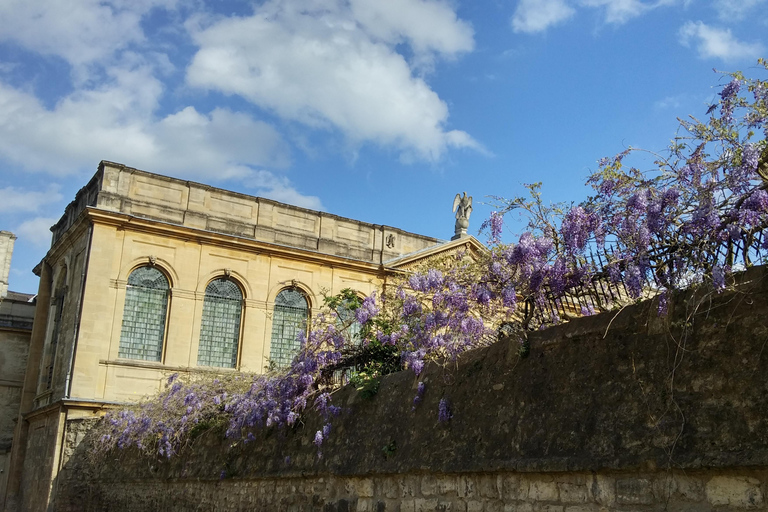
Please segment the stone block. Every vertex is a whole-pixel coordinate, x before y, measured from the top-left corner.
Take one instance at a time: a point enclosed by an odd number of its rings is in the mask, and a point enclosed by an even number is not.
[[[469,476],[461,475],[458,478],[458,496],[464,498],[474,498],[477,492],[476,489],[476,483],[473,477]]]
[[[694,478],[684,475],[676,475],[674,478],[674,490],[678,496],[687,501],[705,501],[705,489],[704,482],[698,478]]]
[[[400,497],[405,498],[412,498],[417,496],[419,486],[419,482],[418,477],[414,476],[403,476],[398,479],[398,484],[400,491]]]
[[[422,496],[429,497],[434,496],[437,492],[437,480],[434,476],[430,475],[426,475],[421,478],[421,492]]]
[[[706,485],[706,495],[708,502],[714,506],[729,506],[744,509],[757,509],[763,507],[763,494],[760,487],[760,481],[754,478],[744,477],[717,476],[710,479]]]
[[[356,479],[354,482],[354,489],[356,493],[359,497],[363,497],[370,498],[374,496],[374,483],[372,479],[368,478],[362,479]]]
[[[391,477],[382,480],[380,485],[382,492],[386,498],[395,499],[400,497],[401,488],[399,484],[398,479]]]
[[[510,475],[504,475],[502,478],[502,498],[506,501],[526,500],[528,496],[528,487],[529,483],[526,479],[522,479],[518,474],[514,474]]]
[[[640,478],[624,478],[616,481],[616,494],[617,502],[621,504],[651,504],[654,500],[651,482],[649,480]]]
[[[500,499],[501,496],[496,475],[481,475],[478,479],[478,490],[481,497],[485,498]]]
[[[482,501],[476,500],[471,501],[467,502],[467,512],[483,512],[484,505]]]
[[[559,501],[559,493],[557,485],[554,481],[536,480],[531,480],[528,493],[528,498],[533,501]]]
[[[435,510],[439,512],[466,512],[466,506],[463,502],[451,500],[438,500],[437,508]]]
[[[437,509],[438,501],[436,498],[428,499],[420,498],[414,499],[415,508],[415,512],[433,512]]]
[[[504,512],[504,503],[499,500],[490,500],[485,502],[484,508],[484,512]]]
[[[670,474],[666,474],[660,476],[653,480],[652,485],[652,489],[655,500],[661,502],[666,502],[675,494],[677,487],[677,480]]]
[[[457,496],[458,480],[456,476],[441,476],[436,479],[436,491],[439,495],[444,496]]]
[[[374,500],[369,498],[360,498],[357,502],[356,512],[376,512],[376,505]]]
[[[557,485],[559,491],[560,501],[567,503],[583,503],[587,501],[588,495],[586,486],[572,483],[559,482]]]
[[[506,504],[504,508],[504,512],[533,512],[533,508],[532,504],[528,503],[523,503],[519,504]]]

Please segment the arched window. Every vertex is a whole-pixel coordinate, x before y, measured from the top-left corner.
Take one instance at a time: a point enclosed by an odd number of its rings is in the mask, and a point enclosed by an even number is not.
[[[46,350],[44,370],[41,376],[44,382],[44,390],[50,389],[52,385],[57,354],[58,344],[61,335],[63,314],[64,308],[67,303],[66,299],[67,288],[66,284],[67,280],[67,271],[66,267],[61,267],[51,304],[51,312],[48,320],[53,322],[50,334],[49,342]]]
[[[220,278],[210,282],[206,288],[203,309],[197,365],[234,368],[236,366],[240,331],[243,295],[238,285],[230,279]]]
[[[131,273],[128,279],[119,348],[119,357],[155,361],[161,361],[166,319],[169,291],[169,281],[162,272],[155,267],[139,267]]]
[[[361,335],[362,325],[356,319],[355,310],[359,307],[363,300],[355,293],[349,290],[349,294],[341,301],[336,309],[338,316],[340,328],[343,330],[346,341],[349,345],[360,345],[361,341]]]
[[[300,347],[297,337],[298,332],[307,329],[308,315],[308,305],[307,300],[301,292],[293,287],[281,291],[275,299],[270,354],[270,363],[278,367],[284,367],[288,365]]]

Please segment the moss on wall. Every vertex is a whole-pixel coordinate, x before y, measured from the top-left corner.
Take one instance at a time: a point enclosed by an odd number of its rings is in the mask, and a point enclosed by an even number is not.
[[[514,503],[567,506],[566,474],[576,478],[573,490],[590,511],[601,505],[599,477],[606,479],[614,510],[639,505],[655,511],[674,496],[697,510],[761,507],[768,466],[768,321],[768,272],[755,268],[741,276],[737,289],[719,294],[700,290],[671,297],[668,317],[658,317],[654,300],[529,335],[530,356],[519,357],[520,340],[507,339],[465,355],[456,365],[430,365],[419,378],[406,371],[383,378],[377,394],[368,400],[350,386],[334,394],[334,401],[344,412],[332,421],[332,434],[322,446],[322,459],[312,441],[323,420],[310,415],[292,431],[269,430],[258,433],[255,442],[233,445],[218,432],[205,433],[173,460],[147,460],[134,453],[116,453],[110,460],[89,461],[84,458],[88,442],[81,444],[60,475],[57,504],[62,510],[87,495],[97,510],[119,497],[116,488],[177,493],[191,485],[210,498],[233,486],[288,485],[282,492],[269,492],[275,509],[300,485],[319,485],[297,509],[319,510],[345,499],[350,510],[406,510],[415,499],[432,500],[421,479],[429,476],[440,479],[493,475],[494,483],[515,475],[526,480],[526,495]],[[678,487],[654,490],[681,471],[697,475],[688,502]],[[420,487],[397,498],[388,498],[386,487],[399,479],[415,478]],[[453,418],[447,422],[438,422],[438,404],[442,398],[449,401]],[[412,407],[418,381],[427,382],[421,404]],[[348,482],[370,478],[371,492],[357,490]],[[448,492],[461,511],[470,506],[455,490]],[[500,495],[486,499],[504,502],[502,487],[494,485]],[[438,500],[426,504],[424,510],[437,510]]]

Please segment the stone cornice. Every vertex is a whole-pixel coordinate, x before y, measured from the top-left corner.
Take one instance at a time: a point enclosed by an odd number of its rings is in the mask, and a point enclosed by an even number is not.
[[[294,260],[304,261],[321,264],[335,268],[345,268],[353,270],[362,270],[369,273],[380,270],[380,265],[376,263],[345,258],[294,247],[275,244],[238,236],[208,231],[125,214],[89,207],[84,210],[83,215],[95,223],[103,225],[112,225],[119,229],[135,231],[169,237],[188,242],[213,245],[229,249],[244,250],[256,255],[263,254],[269,256],[281,256]]]

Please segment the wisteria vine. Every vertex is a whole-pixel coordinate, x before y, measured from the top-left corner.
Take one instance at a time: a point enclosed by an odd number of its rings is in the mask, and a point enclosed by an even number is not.
[[[428,361],[452,361],[465,351],[492,342],[499,324],[522,319],[524,306],[564,296],[596,278],[624,282],[631,300],[643,296],[653,282],[653,293],[660,293],[659,312],[667,308],[666,291],[705,281],[722,290],[732,272],[768,248],[768,240],[762,236],[768,222],[768,82],[733,72],[708,111],[708,120],[681,120],[682,131],[665,155],[654,155],[654,168],[643,171],[626,163],[642,150],[628,148],[614,157],[602,159],[587,182],[596,194],[577,205],[548,205],[542,200],[540,184],[528,185],[529,196],[504,200],[483,226],[489,234],[490,248],[486,255],[457,253],[400,278],[378,294],[361,299],[348,290],[328,299],[323,313],[314,318],[308,334],[300,336],[301,348],[288,367],[268,374],[203,378],[184,383],[172,375],[165,390],[157,397],[129,409],[109,414],[101,427],[101,450],[131,447],[170,458],[199,433],[218,425],[235,442],[249,442],[257,429],[296,427],[308,408],[319,412],[325,423],[312,439],[319,450],[331,434],[332,417],[341,411],[332,401],[333,387],[327,384],[328,371],[361,350],[395,357],[396,364],[367,366],[366,379],[376,379],[386,372],[404,368],[419,376]],[[528,217],[527,229],[513,245],[501,243],[505,214],[522,210]],[[454,415],[448,397],[441,398],[434,420],[447,423]],[[427,385],[420,380],[411,406],[414,413],[421,411]],[[577,312],[585,315],[614,306],[596,299]],[[607,264],[597,267],[587,254],[601,251]],[[758,65],[768,69],[762,58]]]

